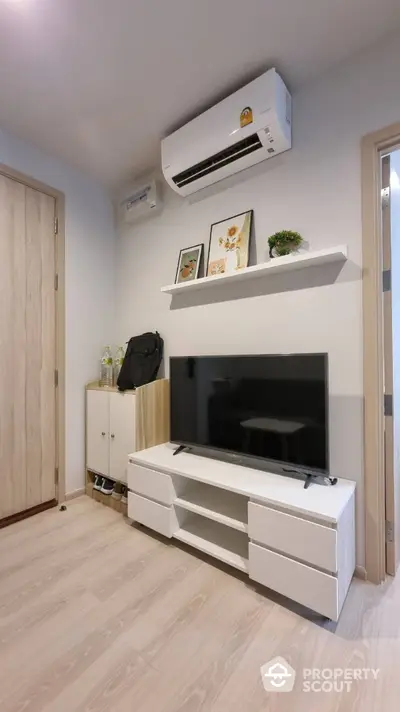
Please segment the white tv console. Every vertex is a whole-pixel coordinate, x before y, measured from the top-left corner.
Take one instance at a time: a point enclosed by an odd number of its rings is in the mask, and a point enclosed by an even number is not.
[[[174,537],[248,574],[250,578],[333,620],[338,620],[355,568],[355,519],[354,504],[355,482],[339,479],[336,485],[328,487],[313,483],[305,490],[303,481],[237,465],[186,452],[173,456],[175,446],[167,443],[130,455],[128,467],[128,517],[170,538]]]

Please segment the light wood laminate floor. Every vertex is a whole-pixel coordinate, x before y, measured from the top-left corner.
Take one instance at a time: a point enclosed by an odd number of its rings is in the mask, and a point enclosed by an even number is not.
[[[69,503],[67,511],[51,510],[0,531],[0,712],[255,712],[274,711],[313,712],[398,710],[400,693],[400,582],[392,580],[380,588],[358,581],[353,583],[337,628],[290,608],[287,602],[251,585],[181,547],[149,535],[145,530],[130,526],[119,514],[84,496]],[[293,693],[266,693],[261,683],[260,666],[279,654],[288,660],[297,671],[312,667],[381,668],[377,681],[355,681],[350,692],[304,693],[299,673]]]

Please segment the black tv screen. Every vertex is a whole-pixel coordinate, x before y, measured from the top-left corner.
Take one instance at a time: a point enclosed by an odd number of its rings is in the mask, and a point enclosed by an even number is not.
[[[179,445],[208,448],[289,465],[302,470],[311,469],[328,472],[328,354],[174,357],[170,359],[171,409],[171,441]]]

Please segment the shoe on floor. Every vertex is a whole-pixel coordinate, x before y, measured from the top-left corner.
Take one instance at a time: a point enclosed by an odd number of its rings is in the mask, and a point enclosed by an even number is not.
[[[106,495],[111,495],[113,491],[114,487],[114,482],[105,478],[103,484],[101,488],[101,492]]]
[[[122,495],[123,491],[123,487],[124,487],[121,483],[117,482],[116,482],[112,493],[112,497],[117,500],[121,500]]]
[[[126,504],[128,503],[128,491],[126,486],[123,486],[123,489],[121,499],[121,503]]]
[[[93,488],[96,490],[101,491],[104,482],[104,478],[96,474]]]

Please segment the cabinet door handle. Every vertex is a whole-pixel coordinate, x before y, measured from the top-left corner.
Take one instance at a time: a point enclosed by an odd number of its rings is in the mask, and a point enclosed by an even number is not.
[[[113,439],[115,438],[115,434],[113,432],[111,435],[112,440]]]
[[[104,431],[101,433],[103,437],[105,436],[105,432]]]

